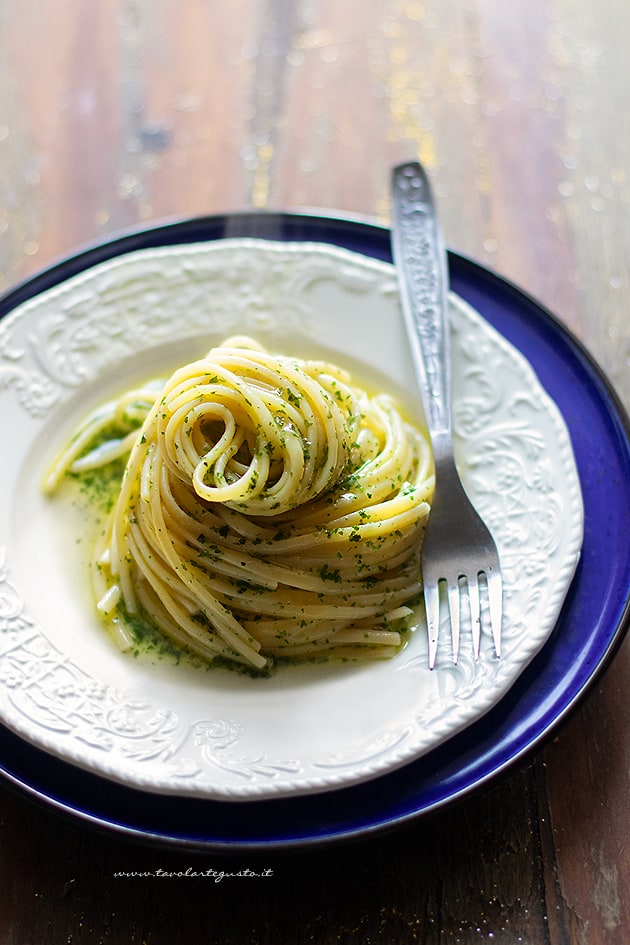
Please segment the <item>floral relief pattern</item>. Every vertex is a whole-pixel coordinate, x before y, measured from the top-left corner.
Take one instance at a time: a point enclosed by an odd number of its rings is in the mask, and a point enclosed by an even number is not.
[[[281,774],[299,775],[302,770],[302,763],[288,759],[274,761],[264,754],[246,755],[233,750],[237,743],[243,727],[240,723],[233,721],[212,720],[197,723],[194,727],[194,744],[201,749],[203,757],[210,763],[239,778],[251,779],[264,778],[273,778]]]
[[[134,700],[91,677],[53,647],[29,617],[16,589],[9,579],[6,549],[0,549],[0,681],[5,688],[9,703],[23,724],[41,727],[54,736],[70,736],[79,742],[105,752],[115,748],[128,758],[140,761],[167,758],[175,752],[181,740],[180,722],[176,713]]]
[[[577,559],[581,534],[581,500],[567,434],[524,361],[467,307],[454,298],[451,325],[455,371],[453,400],[457,458],[463,477],[499,543],[505,582],[506,618],[503,661],[475,660],[464,651],[457,665],[446,659],[434,675],[437,693],[396,725],[385,722],[372,735],[310,755],[306,745],[302,757],[284,757],[276,741],[271,749],[252,750],[247,724],[237,714],[188,717],[176,709],[101,683],[47,638],[46,629],[32,620],[9,571],[10,548],[0,547],[0,708],[3,721],[35,744],[117,779],[156,789],[220,796],[263,796],[360,779],[419,755],[493,705],[550,632]],[[210,247],[148,251],[111,261],[27,303],[3,320],[0,326],[0,399],[9,395],[35,426],[91,379],[126,355],[170,340],[175,323],[182,334],[195,338],[218,326],[222,333],[254,333],[272,318],[316,337],[319,320],[312,293],[322,283],[332,283],[344,294],[395,299],[395,279],[390,267],[335,250],[227,241]],[[402,652],[392,673],[426,674],[426,650]],[[549,561],[555,558],[556,590],[549,586]],[[535,614],[538,636],[530,640],[530,615]],[[446,646],[448,633],[441,634],[440,648]],[[560,445],[550,445],[550,428]]]
[[[35,417],[40,417],[82,383],[98,375],[99,371],[140,349],[172,339],[174,323],[180,338],[218,330],[222,335],[252,333],[267,327],[271,321],[290,328],[297,323],[316,335],[318,324],[307,294],[318,281],[333,279],[355,293],[369,292],[376,285],[376,273],[338,266],[334,273],[327,258],[284,252],[276,259],[263,254],[253,259],[247,252],[235,253],[225,245],[210,255],[189,251],[187,261],[177,265],[165,266],[173,254],[156,250],[140,262],[141,275],[129,275],[127,256],[76,279],[71,294],[62,288],[50,291],[47,309],[32,326],[31,312],[38,310],[36,302],[27,304],[4,320],[0,328],[0,388],[13,388],[21,406]],[[83,285],[89,279],[89,291]]]

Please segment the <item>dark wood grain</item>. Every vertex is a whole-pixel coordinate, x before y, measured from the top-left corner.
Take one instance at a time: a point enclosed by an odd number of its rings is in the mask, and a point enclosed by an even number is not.
[[[0,6],[0,288],[4,289],[73,249],[138,223],[249,207],[326,208],[387,221],[389,167],[418,155],[432,174],[449,244],[513,279],[551,308],[594,354],[626,405],[630,405],[630,336],[627,299],[630,282],[629,62],[630,8],[623,0],[555,0],[496,3],[491,0],[316,0],[300,3],[283,0],[100,1],[5,0]],[[205,941],[233,945],[397,942],[514,945],[618,945],[630,941],[629,840],[630,709],[627,697],[630,649],[627,642],[596,689],[550,743],[504,780],[432,818],[368,840],[307,852],[229,858],[147,848],[60,817],[0,784],[0,943],[105,943],[119,945]],[[273,871],[265,878],[120,877],[116,872],[185,872],[190,869]]]
[[[525,768],[489,791],[436,818],[372,840],[283,855],[259,853],[234,857],[171,852],[146,848],[86,830],[10,794],[3,795],[3,862],[13,864],[0,892],[0,941],[42,940],[65,943],[70,932],[76,940],[113,942],[158,942],[195,940],[206,929],[213,937],[209,940],[223,943],[356,941],[439,942],[447,936],[467,943],[481,933],[501,942],[501,932],[544,942],[545,924],[541,908],[545,893],[536,797],[536,766]],[[210,870],[227,874],[246,870],[273,875],[257,878],[214,878],[185,876]],[[29,902],[34,909],[15,910],[11,904]],[[119,877],[116,873],[157,874],[171,874]],[[21,830],[10,830],[10,823],[20,823]]]

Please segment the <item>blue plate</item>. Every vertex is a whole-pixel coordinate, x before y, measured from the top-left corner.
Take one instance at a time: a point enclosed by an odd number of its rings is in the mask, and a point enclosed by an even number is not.
[[[118,785],[53,758],[0,727],[0,770],[9,781],[32,797],[88,823],[142,839],[192,849],[233,851],[281,848],[321,843],[375,832],[438,809],[480,787],[540,746],[585,696],[611,659],[630,623],[630,423],[613,391],[590,356],[553,316],[516,287],[464,257],[450,253],[451,288],[470,303],[530,361],[542,383],[561,410],[573,442],[585,503],[585,533],[581,562],[557,624],[547,644],[497,706],[470,727],[424,757],[374,781],[321,795],[242,803],[231,803],[151,795]],[[390,262],[389,229],[344,218],[294,214],[247,213],[194,219],[140,230],[78,253],[17,287],[0,300],[0,318],[23,302],[97,263],[133,250],[240,236],[328,243]]]

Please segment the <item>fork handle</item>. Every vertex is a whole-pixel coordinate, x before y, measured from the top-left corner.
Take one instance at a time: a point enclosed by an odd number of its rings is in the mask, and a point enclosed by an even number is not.
[[[448,330],[448,271],[447,258],[430,184],[424,169],[418,162],[408,162],[395,167],[392,173],[392,252],[398,275],[401,304],[434,453],[443,442],[445,449],[451,446],[451,421],[450,364]]]

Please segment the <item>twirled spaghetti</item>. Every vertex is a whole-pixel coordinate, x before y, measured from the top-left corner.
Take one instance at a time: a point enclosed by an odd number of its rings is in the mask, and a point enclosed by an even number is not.
[[[249,338],[234,338],[174,373],[159,390],[154,384],[131,392],[94,413],[53,468],[45,486],[51,492],[67,471],[81,474],[129,453],[120,491],[95,553],[92,571],[98,610],[125,642],[130,642],[120,613],[142,614],[173,640],[209,660],[220,656],[261,669],[275,657],[303,658],[327,654],[356,657],[390,656],[402,643],[396,622],[410,614],[409,605],[419,594],[419,546],[433,488],[431,456],[426,437],[404,420],[392,398],[384,394],[371,397],[353,385],[348,374],[331,364],[269,354]]]

